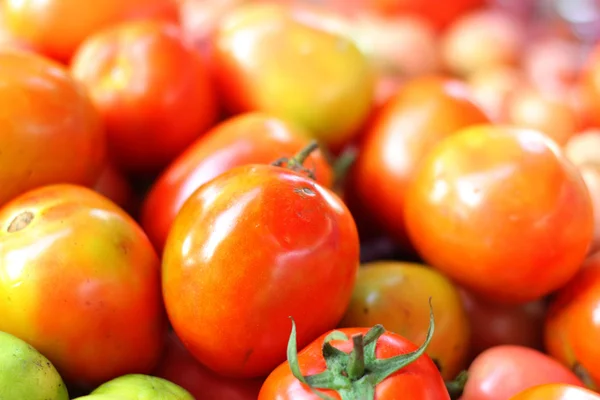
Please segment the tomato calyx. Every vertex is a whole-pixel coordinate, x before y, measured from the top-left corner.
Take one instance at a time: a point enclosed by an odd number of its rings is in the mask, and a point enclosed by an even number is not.
[[[454,380],[445,382],[446,388],[452,400],[457,400],[462,396],[464,389],[468,379],[468,371],[461,371]]]
[[[316,151],[319,147],[318,142],[313,140],[307,146],[302,149],[294,156],[290,158],[284,157],[278,159],[271,163],[271,165],[286,168],[295,172],[305,174],[312,179],[316,180],[314,173],[314,169],[307,168],[303,165],[306,160],[312,152]]]
[[[579,379],[583,382],[585,386],[595,391],[597,391],[598,387],[596,386],[594,381],[593,379],[587,370],[578,362],[577,362],[573,365],[572,370]]]
[[[415,361],[424,354],[433,336],[434,330],[434,324],[433,311],[430,304],[430,323],[426,338],[423,344],[413,352],[379,360],[376,356],[376,347],[378,339],[386,332],[382,325],[375,325],[365,335],[357,334],[351,337],[353,348],[351,352],[347,353],[332,346],[330,342],[334,340],[349,340],[345,334],[339,331],[333,331],[325,338],[322,348],[322,354],[327,367],[324,371],[318,374],[306,376],[302,375],[298,360],[295,323],[292,318],[292,331],[288,342],[287,355],[288,362],[293,376],[309,387],[312,392],[322,400],[335,400],[330,396],[318,390],[320,389],[337,391],[342,400],[374,400],[376,386],[395,373]]]

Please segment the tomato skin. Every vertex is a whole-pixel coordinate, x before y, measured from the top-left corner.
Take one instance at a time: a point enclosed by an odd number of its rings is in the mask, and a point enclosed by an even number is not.
[[[414,362],[394,373],[376,387],[375,399],[380,400],[391,400],[403,397],[412,399],[433,400],[450,399],[443,380],[432,360],[425,353]],[[261,389],[258,400],[318,400],[320,399],[292,375],[287,361],[278,366],[267,378]],[[323,334],[297,354],[301,372],[304,376],[316,374],[324,371],[326,367],[322,354],[322,344],[327,334]],[[379,338],[376,347],[376,355],[378,359],[382,359],[408,353],[417,349],[416,345],[399,335],[388,331]],[[360,333],[364,334],[370,329],[366,328],[345,328],[337,329],[348,337]],[[351,341],[343,341],[335,340],[331,342],[334,347],[346,352],[350,352],[352,348]],[[327,390],[321,392],[337,399],[341,398],[336,392]]]
[[[545,344],[547,352],[567,366],[572,368],[578,363],[584,368],[596,384],[600,384],[600,352],[596,343],[593,339],[600,331],[600,323],[597,318],[597,310],[600,305],[600,254],[598,252],[588,258],[579,272],[569,283],[558,292],[550,305],[545,325]]]
[[[129,182],[122,172],[117,169],[112,163],[108,163],[94,185],[93,189],[100,194],[104,196],[129,213],[132,211],[136,202],[136,198],[132,188]]]
[[[467,86],[462,82],[435,75],[417,78],[409,81],[383,107],[373,118],[372,124],[366,133],[357,161],[351,172],[350,180],[357,199],[390,236],[407,248],[411,247],[406,234],[404,213],[406,189],[414,174],[418,164],[436,143],[460,129],[475,124],[485,123],[489,121],[483,112],[472,102]]]
[[[575,374],[552,358],[536,350],[519,346],[504,345],[491,348],[480,354],[473,362],[468,370],[469,377],[465,386],[461,400],[505,400],[529,388],[546,383],[563,383],[582,387],[583,383],[579,380]]]
[[[111,201],[89,189],[73,185],[52,185],[30,191],[8,203],[0,211],[0,297],[11,301],[0,302],[0,330],[10,333],[26,341],[48,357],[66,381],[89,388],[126,373],[149,373],[157,362],[163,347],[166,322],[161,298],[159,260],[149,241],[141,229],[130,217]],[[33,220],[21,229],[11,232],[11,222],[22,212],[32,212]]]
[[[375,79],[368,60],[351,40],[343,36],[303,23],[285,6],[273,4],[253,4],[236,8],[221,22],[213,37],[211,56],[214,74],[218,90],[227,109],[234,114],[247,111],[261,111],[270,113],[303,127],[321,142],[336,150],[356,136],[369,114],[373,103]]]
[[[205,365],[220,374],[235,377],[263,377],[285,359],[289,330],[289,315],[298,322],[298,346],[304,346],[323,332],[333,328],[339,323],[348,305],[356,278],[359,261],[359,244],[355,223],[342,201],[332,192],[307,177],[283,168],[267,165],[247,165],[234,168],[200,187],[186,202],[174,222],[168,237],[163,257],[163,291],[166,307],[175,332],[194,356]]]
[[[81,86],[71,78],[66,70],[57,63],[32,53],[2,49],[0,53],[0,112],[2,116],[0,120],[0,166],[0,205],[30,189],[53,183],[70,183],[92,186],[103,168],[106,155],[106,143],[100,117]]]
[[[510,398],[510,400],[600,400],[600,395],[587,389],[567,384],[543,384],[526,390]]]
[[[584,70],[581,75],[580,83],[586,115],[588,121],[591,126],[600,127],[600,44],[598,44],[590,55],[585,66]]]
[[[29,0],[7,0],[2,2],[7,30],[16,38],[28,43],[39,52],[47,56],[62,62],[68,62],[78,46],[88,37],[99,30],[122,21],[152,18],[176,22],[180,20],[177,6],[173,0],[103,0],[90,7],[88,3],[77,0],[47,0],[43,1]]]
[[[262,384],[263,379],[254,379],[250,380],[227,378],[216,374],[198,362],[185,348],[172,331],[168,336],[165,350],[157,368],[152,375],[166,379],[186,389],[197,399],[210,400],[256,400]]]
[[[185,201],[198,187],[233,167],[254,163],[270,163],[282,157],[292,157],[309,143],[306,132],[282,120],[263,113],[252,112],[239,115],[224,121],[194,143],[165,170],[153,185],[142,206],[141,223],[159,252],[162,252],[170,227]],[[316,151],[310,155],[305,165],[315,170],[315,176],[318,182],[327,187],[332,184],[332,174],[330,166],[320,152]]]
[[[382,325],[391,331],[402,336],[413,343],[421,343],[425,341],[427,333],[429,298],[432,298],[436,327],[435,334],[427,349],[426,354],[437,362],[445,379],[452,380],[466,365],[466,359],[469,349],[469,324],[458,291],[450,281],[433,269],[415,263],[379,261],[365,264],[360,268],[351,302],[339,327],[345,327]]]
[[[421,164],[408,191],[405,209],[405,217],[409,234],[415,247],[426,261],[462,286],[480,296],[497,302],[518,304],[536,300],[559,288],[575,275],[584,260],[593,236],[593,214],[591,200],[583,179],[574,165],[570,163],[555,143],[540,132],[505,126],[481,125],[462,130],[440,142]]]
[[[471,338],[470,342],[471,354],[473,358],[487,349],[500,345],[518,345],[541,350],[543,346],[543,337],[544,323],[547,307],[544,300],[538,300],[523,304],[515,305],[497,304],[481,298],[466,290],[461,287],[460,292],[463,305],[469,319],[471,331]]]
[[[86,39],[72,59],[71,71],[88,89],[95,105],[101,113],[106,127],[111,155],[119,167],[135,172],[155,172],[166,165],[216,122],[218,115],[216,100],[209,77],[209,73],[201,56],[190,44],[186,43],[179,28],[173,24],[156,21],[135,21],[125,23],[99,32]]]

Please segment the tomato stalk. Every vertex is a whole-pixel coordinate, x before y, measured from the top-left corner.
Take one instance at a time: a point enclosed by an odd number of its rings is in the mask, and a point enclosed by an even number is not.
[[[294,156],[290,158],[284,157],[278,159],[271,163],[271,165],[276,166],[287,168],[293,171],[307,174],[311,179],[316,180],[314,174],[314,170],[306,168],[303,164],[310,155],[313,152],[319,148],[318,142],[313,140],[307,146],[302,149]]]
[[[572,371],[577,375],[584,384],[587,387],[592,390],[597,391],[598,388],[596,386],[593,379],[590,375],[588,371],[579,363],[575,363],[573,367],[572,366]]]
[[[465,385],[468,379],[468,371],[461,371],[458,375],[454,380],[446,382],[445,384],[451,399],[455,400],[459,399],[462,395],[464,390]]]
[[[333,400],[335,399],[319,390],[335,390],[343,400],[375,400],[375,387],[396,372],[415,361],[424,354],[430,342],[434,332],[434,325],[433,311],[430,302],[430,323],[425,342],[413,352],[379,360],[376,356],[376,347],[378,339],[384,334],[385,330],[382,325],[376,325],[368,331],[365,335],[359,334],[351,336],[353,347],[351,352],[347,353],[336,348],[331,345],[331,340],[350,340],[344,334],[338,331],[334,331],[324,339],[322,352],[326,365],[325,371],[318,374],[306,376],[302,375],[298,360],[295,323],[292,318],[292,329],[288,344],[287,357],[292,374],[301,382],[309,387],[313,393],[323,400]]]

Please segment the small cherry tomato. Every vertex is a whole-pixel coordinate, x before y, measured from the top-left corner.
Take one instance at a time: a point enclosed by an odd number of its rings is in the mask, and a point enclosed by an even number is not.
[[[413,343],[422,343],[427,336],[428,299],[432,298],[432,304],[435,311],[436,333],[427,348],[426,354],[433,359],[445,379],[453,379],[465,367],[469,349],[469,324],[458,291],[451,282],[437,271],[422,265],[413,263],[380,261],[363,265],[359,272],[350,304],[339,327],[371,326],[381,324],[391,331],[404,337]]]
[[[186,349],[173,332],[168,335],[166,348],[157,368],[152,375],[160,377],[181,386],[193,395],[196,399],[209,400],[256,400],[263,382],[263,379],[239,379],[223,377],[213,372],[198,362]]]
[[[79,0],[6,0],[0,3],[3,8],[7,30],[16,38],[29,44],[35,49],[45,55],[63,62],[68,62],[78,46],[88,37],[97,31],[122,21],[153,18],[175,22],[179,21],[178,7],[173,0],[105,0],[97,1],[93,4]]]
[[[594,339],[600,332],[600,322],[597,311],[600,306],[600,253],[596,253],[586,260],[583,267],[573,280],[558,292],[550,305],[545,326],[545,343],[548,353],[572,369],[582,371],[584,376],[591,378],[595,385],[600,385],[600,348]]]
[[[545,384],[533,387],[526,390],[510,398],[510,400],[600,400],[600,395],[587,389],[567,384],[555,383],[550,384]]]
[[[563,286],[577,273],[587,253],[593,237],[593,212],[590,196],[579,171],[564,155],[554,141],[537,131],[498,125],[481,125],[462,130],[442,140],[421,163],[407,192],[405,207],[406,226],[413,244],[428,264],[438,269],[460,285],[480,296],[497,302],[518,304],[536,300]]]
[[[345,205],[333,192],[300,173],[287,169],[302,163],[295,157],[286,163],[287,167],[254,164],[237,167],[204,184],[191,195],[179,212],[169,233],[163,257],[163,290],[165,303],[173,328],[188,350],[202,363],[219,374],[235,377],[263,377],[284,360],[289,329],[289,316],[296,318],[299,324],[299,341],[302,347],[339,323],[349,303],[359,264],[359,244],[355,223]]]
[[[426,400],[449,400],[449,395],[442,378],[436,366],[424,352],[433,332],[431,325],[424,344],[419,348],[402,336],[385,330],[382,326],[378,325],[371,329],[365,328],[345,328],[335,332],[322,335],[297,354],[295,344],[295,330],[292,331],[288,353],[288,361],[281,364],[269,375],[261,389],[258,400],[318,400],[322,399],[337,400],[363,399],[368,400],[392,400],[403,398]],[[320,375],[322,379],[318,379],[316,375],[329,371],[327,376]],[[319,382],[318,389],[314,388],[314,382]]]
[[[105,163],[106,149],[106,140],[100,116],[81,86],[71,78],[67,70],[60,65],[39,55],[22,51],[2,49],[0,55],[0,161],[0,205],[31,189],[53,183],[70,183],[92,187],[99,176]]]
[[[350,174],[350,196],[355,196],[365,209],[389,234],[405,247],[410,247],[406,234],[404,216],[405,191],[415,172],[417,165],[436,143],[461,128],[490,121],[471,100],[468,87],[462,82],[437,76],[428,76],[414,79],[402,86],[397,94],[389,100],[374,117],[362,143],[358,158]]]
[[[563,383],[581,387],[584,385],[575,374],[552,358],[536,350],[521,346],[504,345],[491,348],[480,354],[473,362],[468,370],[468,377],[461,400],[505,400],[529,388],[546,383]]]
[[[218,89],[229,112],[263,111],[285,119],[304,128],[322,143],[336,149],[347,143],[356,135],[369,115],[374,99],[374,75],[367,59],[351,39],[339,34],[317,28],[296,18],[291,10],[283,5],[271,4],[251,4],[238,7],[222,20],[214,36],[211,57]]]
[[[301,129],[282,120],[266,114],[253,112],[239,115],[226,120],[218,125],[194,143],[163,172],[153,185],[142,206],[141,223],[158,251],[161,252],[174,219],[189,196],[203,184],[234,167],[254,163],[270,163],[281,157],[291,157],[309,144],[308,135]],[[318,182],[327,187],[332,184],[332,174],[330,166],[320,152],[316,151],[310,155],[305,164],[309,168],[314,170],[314,175]]]
[[[0,299],[0,330],[10,333],[28,342],[50,360],[68,383],[91,388],[118,376],[130,373],[150,373],[157,363],[163,347],[166,323],[160,289],[160,262],[151,244],[142,230],[124,211],[103,196],[87,188],[66,184],[46,186],[30,191],[16,198],[0,209]]]
[[[114,162],[121,168],[135,172],[155,172],[163,168],[215,123],[218,115],[215,95],[209,77],[209,73],[201,56],[190,44],[186,43],[179,28],[172,24],[155,21],[133,21],[100,31],[86,39],[73,57],[71,68],[72,74],[86,86],[97,109],[101,112],[107,131],[109,148]]]

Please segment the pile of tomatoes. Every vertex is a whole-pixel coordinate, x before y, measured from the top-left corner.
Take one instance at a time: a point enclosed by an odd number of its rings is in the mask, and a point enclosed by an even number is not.
[[[152,398],[226,400],[325,399],[600,400],[600,192],[600,6],[591,2],[451,0],[333,0],[317,2],[284,0],[1,0],[0,11],[0,330],[23,340],[48,359],[68,387],[71,398],[133,400],[142,398],[143,375],[161,377],[180,387],[176,393],[156,388]],[[134,386],[114,395],[88,393],[118,377]]]

